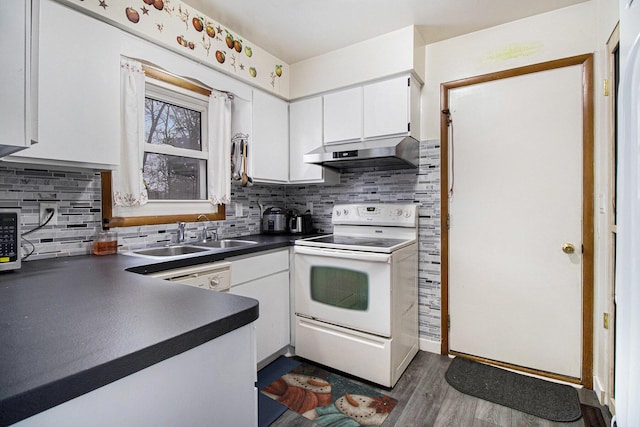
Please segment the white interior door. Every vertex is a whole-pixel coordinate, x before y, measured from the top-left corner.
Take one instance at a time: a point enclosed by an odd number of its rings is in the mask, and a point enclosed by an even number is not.
[[[449,201],[450,224],[449,235],[449,309],[450,319],[449,350],[576,378],[581,378],[582,312],[581,248],[582,240],[582,66],[571,66],[457,88],[449,91],[449,103],[454,130],[449,183],[453,182],[453,194]],[[567,254],[561,249],[566,242],[575,245],[575,253]]]

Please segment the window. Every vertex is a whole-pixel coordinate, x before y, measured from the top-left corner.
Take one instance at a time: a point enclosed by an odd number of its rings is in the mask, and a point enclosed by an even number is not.
[[[211,91],[189,81],[150,67],[142,66],[145,75],[144,92],[144,117],[139,117],[143,123],[144,139],[140,141],[141,149],[142,174],[149,201],[142,206],[128,207],[114,206],[112,196],[112,172],[102,172],[102,201],[103,223],[104,228],[124,226],[169,223],[179,221],[195,221],[198,215],[204,213],[212,220],[225,219],[224,207],[214,207],[208,199],[208,171],[212,166],[208,149],[209,122],[208,118],[209,98]]]
[[[158,82],[146,83],[145,106],[143,174],[147,188],[149,200],[207,200],[206,176],[208,155],[206,145],[202,143],[207,139],[207,113],[208,101],[206,97],[195,93],[190,94],[165,87]]]

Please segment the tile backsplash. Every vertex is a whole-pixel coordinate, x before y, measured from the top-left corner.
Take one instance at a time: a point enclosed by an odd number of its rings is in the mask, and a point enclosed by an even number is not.
[[[35,249],[29,260],[89,254],[94,237],[101,229],[101,185],[99,173],[88,171],[60,171],[18,166],[11,163],[0,164],[0,207],[22,207],[22,232],[33,230],[39,223],[39,208],[41,202],[55,202],[58,206],[57,224],[46,226],[26,237],[29,243],[23,242],[23,256]],[[283,185],[258,185],[244,188],[234,182],[232,186],[232,203],[227,206],[227,220],[215,222],[220,237],[231,237],[260,233],[260,215],[259,204],[285,206]],[[116,228],[119,250],[126,250],[168,243],[176,240],[176,224]],[[185,235],[187,240],[195,239],[203,223],[187,223]],[[235,215],[235,203],[243,203],[244,215],[238,219]]]
[[[293,186],[285,186],[287,207],[305,211],[307,202],[313,202],[314,226],[324,232],[331,232],[331,209],[334,204],[363,202],[402,203],[416,203],[419,207],[419,317],[420,337],[434,341],[440,341],[440,146],[438,139],[420,142],[420,162],[418,170],[377,171],[342,174],[339,184],[328,186],[321,185]]]
[[[433,140],[420,143],[420,165],[418,169],[391,171],[374,171],[342,174],[339,185],[290,185],[256,184],[252,187],[242,187],[236,183],[232,183],[232,201],[226,208],[226,220],[215,223],[220,237],[236,237],[260,232],[261,207],[278,206],[305,212],[309,203],[313,206],[314,227],[321,232],[331,232],[331,210],[334,204],[362,202],[415,203],[419,205],[419,320],[421,337],[429,340],[440,341],[440,212],[439,141]],[[64,171],[0,162],[0,207],[21,207],[23,215],[22,230],[27,231],[38,225],[40,202],[58,203],[57,225],[48,225],[26,237],[31,243],[23,243],[23,255],[35,249],[28,260],[88,254],[93,238],[101,229],[101,213],[100,174],[89,171]],[[168,243],[176,240],[176,224],[117,228],[119,251]],[[185,236],[188,240],[197,238],[201,223],[187,223]],[[243,204],[243,216],[235,217],[237,203]]]
[[[39,206],[41,202],[55,202],[58,206],[57,225],[49,225],[27,236],[27,242],[23,241],[23,256],[34,250],[29,259],[45,258],[85,254],[93,236],[98,232],[101,223],[100,202],[101,198],[99,174],[91,172],[77,172],[40,169],[18,166],[6,162],[0,164],[0,207],[22,207],[22,231],[26,232],[36,227],[39,223]]]

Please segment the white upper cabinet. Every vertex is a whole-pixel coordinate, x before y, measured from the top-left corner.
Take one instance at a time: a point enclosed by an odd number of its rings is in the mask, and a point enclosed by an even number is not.
[[[323,140],[325,144],[330,143],[356,141],[372,138],[378,138],[393,135],[408,135],[420,139],[420,93],[421,87],[417,80],[408,74],[352,88],[331,93],[324,96],[324,120],[323,124],[324,136]]]
[[[362,138],[362,120],[363,114],[362,87],[356,87],[327,94],[323,97],[324,101],[324,120],[323,125],[324,135],[323,139],[325,143],[329,143],[352,140],[358,140]]]
[[[120,30],[98,20],[89,17],[51,0],[41,0],[40,7],[38,74],[38,113],[39,119],[38,144],[17,154],[22,157],[44,163],[58,163],[95,167],[113,167],[119,163],[120,122]]]
[[[290,165],[289,180],[293,183],[334,183],[339,181],[339,174],[322,166],[305,163],[303,158],[305,154],[323,145],[323,97],[316,97],[291,103],[289,112],[290,116]]]
[[[0,27],[3,33],[0,39],[0,56],[2,60],[2,67],[0,71],[0,122],[0,155],[4,155],[21,150],[30,146],[32,139],[37,139],[31,127],[34,122],[31,113],[31,2],[28,0],[0,1]]]
[[[407,75],[371,84],[365,85],[363,89],[364,110],[363,137],[368,138],[399,134],[406,134],[410,132],[411,120],[410,114],[411,110],[411,80]]]
[[[248,155],[253,165],[253,180],[259,182],[269,182],[284,183],[288,182],[289,168],[289,118],[288,103],[276,97],[259,90],[253,90],[253,114],[252,121],[253,135],[249,137],[249,146]]]

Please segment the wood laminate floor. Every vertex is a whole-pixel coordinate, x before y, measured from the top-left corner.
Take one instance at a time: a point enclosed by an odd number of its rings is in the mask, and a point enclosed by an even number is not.
[[[449,357],[421,351],[417,355],[396,385],[392,390],[376,388],[381,392],[391,396],[400,402],[384,423],[383,427],[399,426],[406,427],[414,426],[427,427],[433,426],[468,427],[558,427],[562,426],[581,427],[585,425],[582,419],[569,423],[558,423],[539,418],[461,393],[451,387],[445,380],[444,375],[451,361]],[[287,411],[273,423],[271,427],[309,427],[317,425],[292,411]],[[577,391],[581,402],[594,406],[600,406],[594,391],[581,389]],[[611,415],[606,407],[601,407],[606,425],[610,425]]]

